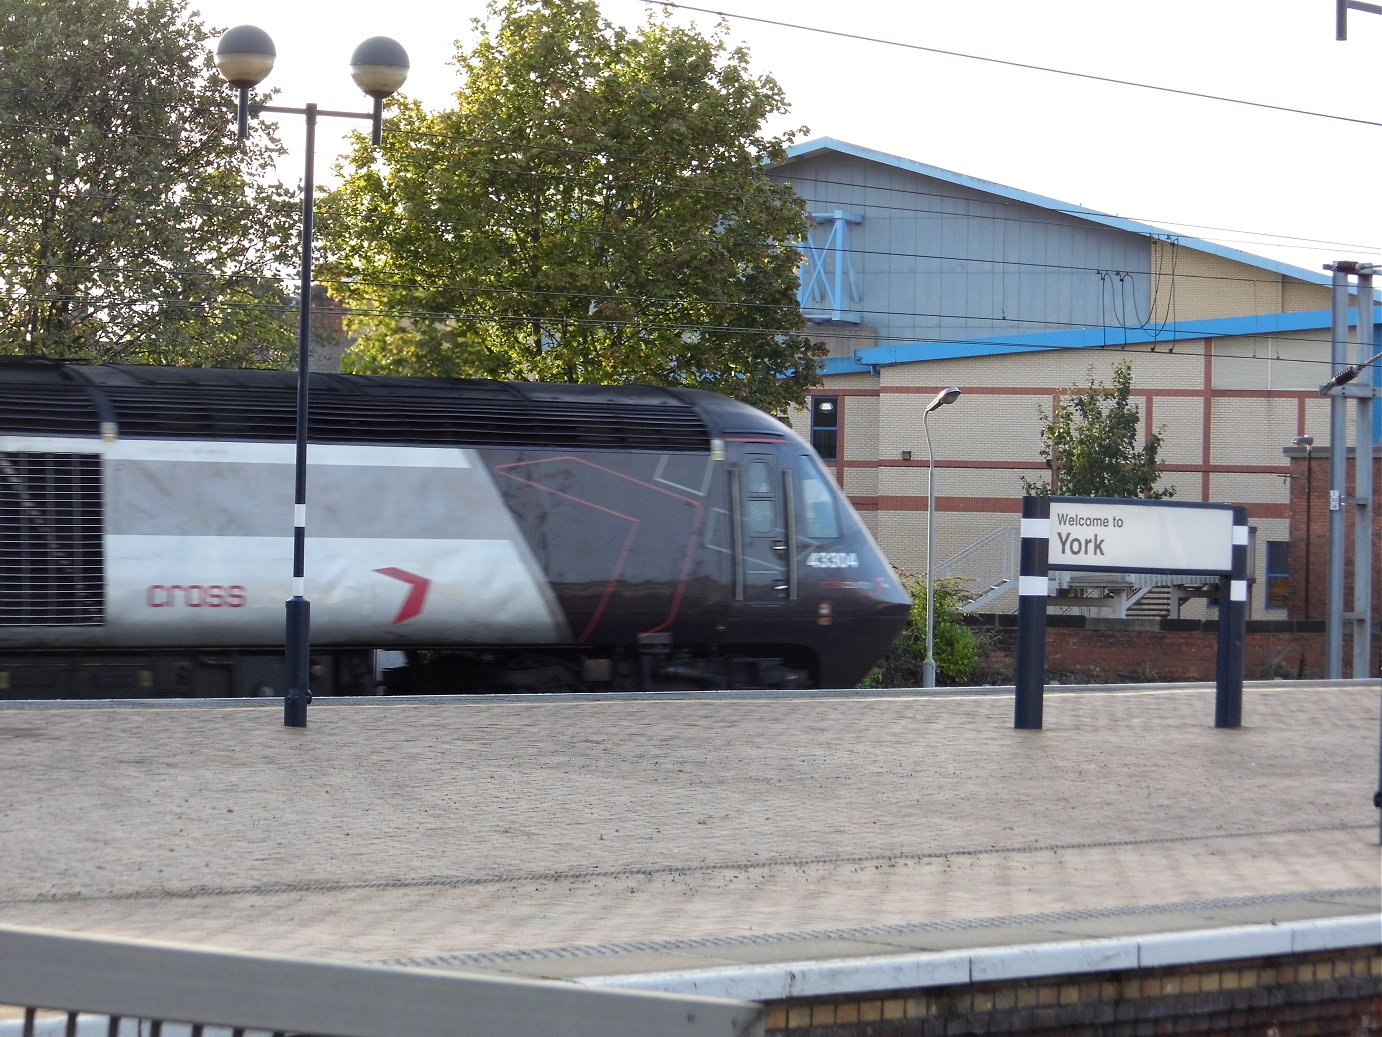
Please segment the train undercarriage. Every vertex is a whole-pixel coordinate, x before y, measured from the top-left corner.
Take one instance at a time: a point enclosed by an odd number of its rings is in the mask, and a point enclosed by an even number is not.
[[[538,647],[392,652],[353,648],[325,648],[312,651],[311,689],[313,696],[608,692],[758,688],[801,689],[815,686],[813,662],[800,649],[708,650],[677,649],[657,643],[634,653],[577,651]],[[19,700],[208,698],[276,697],[284,695],[284,653],[282,649],[218,649],[195,651],[120,652],[73,650],[0,653],[0,698]]]

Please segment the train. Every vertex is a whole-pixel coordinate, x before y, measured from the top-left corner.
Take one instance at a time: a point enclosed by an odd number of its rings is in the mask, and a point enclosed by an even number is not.
[[[305,465],[298,465],[298,376],[294,371],[96,364],[14,356],[0,360],[0,698],[211,698],[284,695],[285,603],[295,590],[294,527],[305,525],[302,594],[310,604],[310,695],[340,695],[855,687],[884,654],[907,623],[912,599],[813,448],[780,420],[724,396],[695,389],[309,373]],[[306,478],[303,515],[295,505],[298,471]]]

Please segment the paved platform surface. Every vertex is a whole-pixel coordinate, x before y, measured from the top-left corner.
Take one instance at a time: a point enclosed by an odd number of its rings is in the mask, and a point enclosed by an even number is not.
[[[343,961],[410,964],[566,978],[992,946],[1365,914],[1379,910],[1378,782],[1380,691],[1378,682],[1248,684],[1241,729],[1215,730],[1212,685],[1047,689],[1044,731],[1013,730],[1011,691],[584,699],[317,700],[305,729],[284,729],[280,702],[178,705],[0,705],[0,922]]]

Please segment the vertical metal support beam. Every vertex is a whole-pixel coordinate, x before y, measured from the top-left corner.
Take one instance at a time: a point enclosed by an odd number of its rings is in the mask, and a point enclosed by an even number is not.
[[[1373,445],[1372,395],[1373,369],[1368,361],[1376,350],[1373,305],[1373,284],[1372,267],[1361,269],[1358,278],[1357,307],[1358,316],[1357,361],[1361,368],[1353,383],[1355,408],[1355,471],[1352,502],[1354,521],[1353,551],[1354,555],[1353,604],[1349,619],[1352,638],[1352,678],[1363,679],[1370,676],[1372,571]]]
[[[1018,640],[1016,653],[1015,728],[1037,730],[1042,729],[1050,527],[1050,498],[1028,496],[1023,499],[1020,559]]]
[[[1345,537],[1343,502],[1345,495],[1347,468],[1347,441],[1346,402],[1340,394],[1330,394],[1329,487],[1329,554],[1326,615],[1326,677],[1336,681],[1342,677],[1342,655]],[[1332,265],[1331,371],[1336,372],[1347,366],[1349,327],[1348,313],[1349,273],[1356,264],[1339,262]]]
[[[1219,631],[1216,685],[1215,728],[1241,728],[1244,642],[1249,595],[1247,577],[1250,536],[1246,507],[1234,506],[1233,511],[1231,570],[1229,576],[1220,578]]]
[[[935,461],[929,429],[930,407],[923,413],[923,426],[928,455],[928,494],[925,590],[926,640],[922,671],[922,684],[924,688],[936,688],[936,664],[934,656],[934,583],[933,554],[935,531]]]
[[[1347,10],[1352,9],[1374,14],[1382,14],[1382,6],[1362,0],[1336,0],[1336,41],[1343,41],[1347,39]]]

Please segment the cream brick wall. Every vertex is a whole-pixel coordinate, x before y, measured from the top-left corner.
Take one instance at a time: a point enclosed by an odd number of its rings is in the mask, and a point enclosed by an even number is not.
[[[1329,309],[1332,301],[1330,288],[1274,273],[1267,269],[1155,240],[1152,244],[1153,280],[1153,320],[1186,320],[1274,312],[1297,312]]]
[[[1153,245],[1154,280],[1153,312],[1155,319],[1177,321],[1283,311],[1283,277],[1264,269],[1195,250],[1155,241]]]
[[[1157,346],[1130,346],[1124,350],[1085,350],[1100,356],[1095,365],[1095,381],[1107,384],[1113,380],[1114,369],[1120,359],[1133,359],[1132,384],[1133,393],[1157,389],[1199,389],[1204,386],[1205,344],[1200,339],[1193,342],[1168,343]],[[1083,388],[1089,385],[1089,377],[1087,373],[1069,384]]]
[[[843,456],[846,461],[861,460],[875,461],[881,456],[889,456],[880,453],[879,444],[881,434],[878,398],[870,396],[848,396],[840,400],[844,434],[843,441]]]
[[[829,386],[815,391],[815,395],[828,394],[832,391],[851,389],[863,390],[869,392],[875,392],[879,386],[878,378],[874,375],[867,373],[857,373],[834,376],[830,379]]]
[[[1211,402],[1213,430],[1210,459],[1212,465],[1253,465],[1285,463],[1280,450],[1291,445],[1296,433],[1299,406],[1294,399],[1279,397],[1236,397],[1214,398]]]
[[[843,487],[846,494],[851,497],[872,498],[878,494],[878,468],[845,468]]]
[[[1238,504],[1248,507],[1250,519],[1256,504],[1284,504],[1284,495],[1281,491],[1283,480],[1278,476],[1267,478],[1249,474],[1229,472],[1215,472],[1210,475],[1210,493],[1208,498],[1212,501]]]
[[[1159,487],[1175,490],[1173,500],[1194,501],[1201,501],[1202,476],[1197,472],[1166,472],[1158,483]],[[1210,501],[1225,502],[1224,499],[1211,496]]]
[[[1283,278],[1282,293],[1282,309],[1287,312],[1296,312],[1331,309],[1332,304],[1332,290],[1329,286],[1315,285],[1289,278]]]
[[[915,572],[925,572],[927,516],[924,510],[879,512],[877,537],[881,543],[886,541],[890,546],[886,551],[890,561],[895,567]],[[1014,515],[997,517],[960,512],[947,512],[938,508],[936,516],[936,547],[932,563],[938,566],[944,561],[959,554],[1000,527],[1018,528],[1021,517]]]
[[[1161,459],[1164,464],[1199,465],[1203,459],[1204,427],[1204,402],[1196,397],[1157,397],[1153,404],[1153,430],[1160,434],[1162,439]]]
[[[938,459],[997,461],[1034,461],[1038,459],[1041,423],[1038,407],[1048,405],[1050,397],[1045,395],[985,394],[983,386],[972,386],[953,404],[933,412],[928,421],[932,446]],[[878,457],[897,460],[908,449],[915,460],[923,462],[928,458],[923,416],[931,395],[891,393],[881,399]],[[982,436],[973,435],[976,429],[985,430]]]
[[[1033,470],[951,467],[948,462],[942,465],[942,455],[937,451],[936,492],[939,497],[965,497],[978,499],[999,498],[1013,498],[1022,494],[1021,474],[1031,478],[1043,473]],[[923,499],[928,495],[928,466],[923,456],[907,465],[889,465],[879,469],[878,492],[883,497],[908,497]]]
[[[1294,390],[1317,391],[1319,385],[1328,380],[1331,373],[1329,333],[1321,330],[1270,336],[1248,336],[1216,340],[1213,377],[1215,389]]]
[[[964,387],[977,384],[1002,386],[1013,389],[1030,388],[1053,392],[1066,387],[1086,387],[1091,380],[1108,385],[1115,367],[1124,359],[1135,360],[1133,389],[1203,387],[1204,343],[1198,340],[1176,344],[1174,354],[1163,344],[1154,350],[1146,346],[1048,350],[988,357],[896,365],[880,369],[879,389],[924,388],[933,392],[952,383]]]

